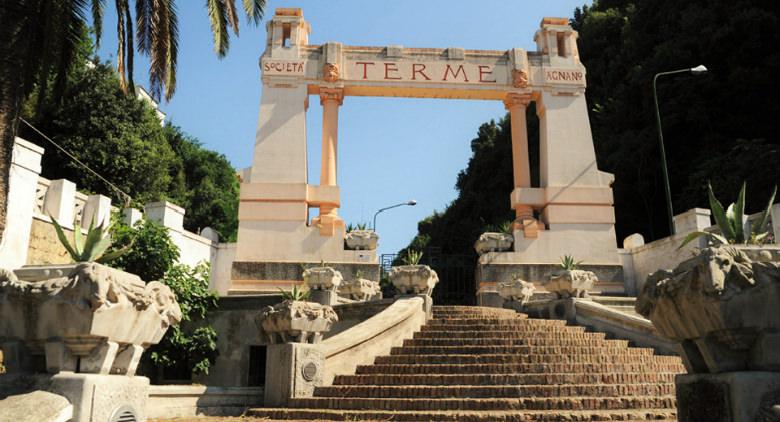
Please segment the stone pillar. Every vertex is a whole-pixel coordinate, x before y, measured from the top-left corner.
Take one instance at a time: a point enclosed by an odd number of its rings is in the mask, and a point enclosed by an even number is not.
[[[161,201],[159,202],[149,203],[144,205],[144,211],[147,219],[154,221],[176,232],[183,232],[183,219],[185,214],[185,210],[177,205],[166,201]]]
[[[40,160],[45,149],[17,137],[14,143],[12,155],[12,163],[9,170],[9,178],[8,195],[5,199],[7,205],[5,226],[0,243],[0,265],[5,268],[14,269],[26,264],[31,229],[34,211],[33,206],[36,201],[36,191],[41,170]],[[72,216],[70,221],[62,223],[72,224]]]
[[[504,101],[505,107],[510,113],[512,144],[513,177],[515,189],[520,188],[531,188],[531,182],[526,117],[526,109],[531,99],[531,94],[509,93]],[[522,229],[526,238],[536,238],[538,234],[537,223],[533,215],[533,209],[530,205],[520,204],[513,204],[516,213],[515,228]]]
[[[82,217],[82,226],[89,227],[91,223],[96,227],[103,225],[106,226],[110,223],[111,205],[111,199],[102,195],[89,195],[84,206]]]
[[[322,160],[320,182],[320,186],[337,186],[337,165],[338,159],[337,155],[338,143],[338,108],[343,102],[343,89],[321,88],[320,93],[321,104],[323,108],[322,149]],[[343,220],[338,217],[336,204],[322,203],[320,207],[320,215],[315,222],[320,228],[320,234],[330,236],[334,235],[337,227],[344,225]]]
[[[324,372],[323,368],[325,359],[321,346],[317,344],[297,343],[284,343],[267,345],[266,372],[266,386],[264,390],[264,406],[271,407],[287,406],[289,399],[299,397],[312,397],[315,386],[322,385]]]
[[[43,214],[47,215],[57,220],[60,225],[67,228],[73,228],[75,203],[76,184],[66,179],[59,179],[51,181],[46,193],[43,206]]]

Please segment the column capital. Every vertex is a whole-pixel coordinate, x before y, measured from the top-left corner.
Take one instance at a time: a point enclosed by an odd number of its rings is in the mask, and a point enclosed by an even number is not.
[[[511,111],[512,109],[520,106],[525,107],[529,104],[532,99],[532,95],[529,93],[508,93],[504,100],[504,104],[506,109]]]
[[[321,105],[328,101],[337,101],[339,106],[343,104],[343,88],[332,88],[320,87],[320,95]]]

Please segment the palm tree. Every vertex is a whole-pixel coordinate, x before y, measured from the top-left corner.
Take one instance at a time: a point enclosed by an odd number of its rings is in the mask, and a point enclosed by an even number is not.
[[[103,13],[107,0],[4,0],[0,10],[0,237],[5,229],[9,173],[12,150],[22,103],[37,87],[41,101],[50,87],[55,98],[63,92],[67,76],[88,25],[86,16],[91,14],[95,35],[95,43],[99,45],[102,33]],[[131,8],[131,0],[114,0],[117,16],[116,34],[118,39],[117,64],[121,84],[126,93],[133,93],[133,60],[135,51],[150,57],[149,86],[152,95],[158,100],[163,95],[169,101],[175,92],[178,48],[178,21],[175,0],[134,0],[135,20]],[[238,14],[235,0],[207,0],[207,9],[214,41],[214,49],[219,58],[224,57],[229,48],[229,31],[239,34]],[[256,25],[262,19],[266,0],[242,0],[243,9],[249,21]]]

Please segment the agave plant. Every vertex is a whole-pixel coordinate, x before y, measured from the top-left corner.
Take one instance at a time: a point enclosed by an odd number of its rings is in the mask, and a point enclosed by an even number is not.
[[[112,242],[110,235],[111,223],[98,225],[96,228],[93,220],[90,224],[85,237],[82,233],[82,227],[78,224],[74,224],[73,244],[68,240],[61,225],[52,217],[52,221],[56,231],[58,238],[74,262],[90,262],[107,263],[118,258],[130,250],[133,244],[132,240],[128,245],[120,249],[106,253]]]
[[[402,259],[402,262],[406,265],[418,265],[423,255],[424,252],[410,249]]]
[[[743,222],[744,218],[744,211],[746,184],[743,183],[736,202],[729,205],[725,212],[722,204],[718,201],[713,192],[711,185],[708,182],[708,193],[711,212],[721,233],[698,231],[690,233],[683,241],[678,249],[683,247],[692,241],[702,236],[707,236],[711,242],[716,241],[721,244],[763,244],[769,233],[767,228],[772,207],[777,191],[777,185],[773,190],[766,208],[761,215],[756,224],[752,224],[749,232],[745,231]]]
[[[310,296],[310,290],[302,288],[298,288],[300,287],[296,285],[289,291],[287,291],[280,289],[281,295],[283,300],[302,301],[308,300]]]
[[[364,222],[360,223],[357,223],[353,225],[352,223],[349,223],[346,228],[346,232],[351,232],[357,230],[367,230],[368,226],[368,224]]]
[[[572,255],[566,255],[561,258],[560,266],[565,270],[569,271],[578,270],[579,266],[584,261],[576,261]]]
[[[513,234],[513,222],[511,221],[505,221],[497,226],[498,232],[501,233],[509,234]]]

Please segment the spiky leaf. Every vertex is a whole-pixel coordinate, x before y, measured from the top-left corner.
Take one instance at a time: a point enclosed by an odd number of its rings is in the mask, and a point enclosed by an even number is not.
[[[774,187],[767,206],[763,212],[759,220],[758,225],[752,228],[753,234],[760,234],[767,230],[767,227],[771,213],[771,211],[777,191],[777,184]]]
[[[743,181],[743,183],[736,202],[733,207],[732,224],[735,234],[735,243],[745,243],[744,228],[744,213],[745,197],[746,185]]]
[[[75,251],[70,244],[60,224],[52,217],[51,219],[55,228],[58,238],[63,246],[72,258],[74,262],[78,262],[79,255]]]
[[[713,216],[724,237],[729,240],[735,239],[735,234],[721,203],[715,197],[711,184],[708,183],[708,192],[710,207]]]

